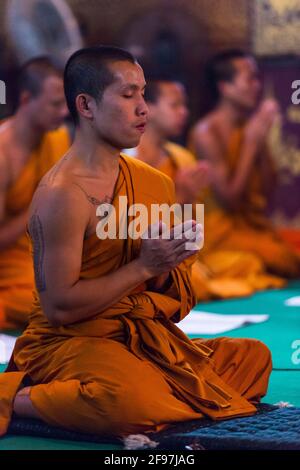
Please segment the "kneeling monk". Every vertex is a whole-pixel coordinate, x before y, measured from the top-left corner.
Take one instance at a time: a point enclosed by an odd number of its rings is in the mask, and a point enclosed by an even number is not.
[[[120,149],[137,146],[145,126],[147,109],[143,96],[145,85],[143,72],[130,53],[112,47],[95,47],[78,51],[68,61],[65,71],[65,87],[67,102],[76,123],[75,141],[69,152],[43,179],[32,202],[29,226],[35,270],[36,298],[29,325],[17,342],[8,370],[0,376],[0,434],[5,434],[13,410],[18,416],[39,418],[52,425],[104,435],[123,436],[131,433],[162,429],[171,423],[209,416],[214,419],[251,415],[256,411],[255,405],[266,392],[271,366],[270,352],[262,343],[254,340],[219,339],[191,341],[175,324],[187,315],[196,301],[190,283],[190,267],[195,257],[185,246],[186,238],[168,238],[136,239],[123,237],[123,230],[117,225],[115,239],[99,239],[95,233],[99,223],[95,208],[107,203],[117,211],[122,197],[127,199],[128,208],[138,203],[149,209],[153,203],[174,203],[174,186],[169,178],[146,164],[120,155]]]

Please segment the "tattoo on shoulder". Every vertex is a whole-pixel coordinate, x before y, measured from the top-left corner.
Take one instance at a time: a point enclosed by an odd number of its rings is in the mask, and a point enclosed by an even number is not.
[[[51,186],[51,184],[53,184],[58,173],[63,164],[69,157],[69,155],[66,155],[66,156],[62,158],[62,160],[55,165],[50,171],[49,173],[44,176],[39,184],[38,183],[37,189],[39,189],[43,187]]]
[[[49,182],[51,185],[54,181],[56,177],[59,172],[59,171],[65,162],[69,159],[70,155],[68,154],[67,154],[58,162],[56,166],[54,166],[53,170],[49,175]]]
[[[36,213],[31,218],[29,222],[29,232],[31,236],[33,243],[33,256],[35,277],[36,287],[38,292],[42,292],[46,291],[46,284],[44,268],[44,264],[45,246],[43,229],[42,224],[40,218]]]
[[[74,182],[75,185],[79,187],[86,197],[87,199],[92,205],[97,206],[98,206],[105,203],[110,203],[112,202],[112,198],[108,196],[104,196],[106,197],[102,200],[90,195],[86,192],[84,188],[77,183]]]

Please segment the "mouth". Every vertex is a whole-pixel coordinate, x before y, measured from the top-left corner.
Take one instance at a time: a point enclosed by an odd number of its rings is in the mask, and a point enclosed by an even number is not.
[[[146,123],[142,123],[137,126],[136,127],[136,128],[139,132],[144,133],[146,129]]]

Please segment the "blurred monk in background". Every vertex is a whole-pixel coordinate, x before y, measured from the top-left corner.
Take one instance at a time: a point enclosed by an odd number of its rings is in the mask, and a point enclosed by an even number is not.
[[[153,204],[172,206],[174,202],[174,184],[167,176],[137,159],[120,155],[121,149],[136,147],[145,128],[148,109],[144,100],[145,79],[142,69],[129,52],[105,46],[84,49],[76,52],[68,61],[65,72],[65,87],[68,106],[76,124],[76,135],[71,149],[43,179],[33,198],[30,213],[29,229],[32,242],[36,286],[35,301],[26,331],[18,338],[8,370],[0,376],[0,435],[5,434],[13,410],[17,416],[39,418],[52,425],[101,435],[118,436],[163,429],[173,423],[207,416],[215,420],[251,415],[256,412],[256,404],[266,392],[272,366],[270,353],[266,346],[257,340],[225,338],[191,340],[175,325],[188,314],[196,301],[190,281],[190,267],[195,258],[195,252],[186,246],[187,232],[181,223],[174,228],[181,231],[182,237],[175,238],[175,229],[171,229],[169,238],[163,238],[158,224],[157,237],[131,237],[122,230],[120,219],[116,218],[115,235],[98,239],[99,208],[110,212],[108,202],[118,213],[122,201],[126,198],[128,210],[138,203],[150,214]],[[201,233],[199,226],[195,225],[194,236]]]
[[[42,177],[51,167],[66,151],[70,145],[70,141],[67,130],[61,126],[67,113],[63,89],[63,82],[61,74],[46,58],[34,59],[23,66],[19,74],[19,104],[15,115],[5,121],[0,127],[0,327],[17,327],[26,324],[33,297],[32,292],[34,285],[32,262],[29,250],[29,245],[26,233],[26,223],[28,215],[28,210],[33,194]]]
[[[177,202],[194,204],[203,202],[203,190],[209,183],[211,175],[211,163],[201,160],[197,161],[194,155],[183,147],[170,141],[170,138],[177,138],[181,136],[187,123],[188,113],[187,98],[184,86],[176,81],[155,79],[147,82],[145,97],[149,110],[147,129],[137,149],[133,149],[129,153],[135,156],[166,174],[174,181],[175,185]],[[225,298],[248,295],[259,289],[282,286],[281,280],[265,274],[262,263],[255,254],[244,252],[237,253],[232,250],[205,250],[205,255],[200,252],[198,261],[192,265],[192,282],[198,300],[206,300],[212,298]],[[213,227],[210,230],[219,230]]]
[[[215,108],[195,125],[191,133],[190,146],[199,158],[207,159],[212,166],[212,190],[205,200],[206,215],[205,250],[227,249],[232,250],[246,250],[257,255],[264,264],[268,271],[284,278],[292,278],[300,275],[300,256],[278,235],[265,215],[268,196],[276,184],[276,176],[268,145],[268,134],[279,112],[277,103],[270,99],[258,103],[261,86],[257,65],[253,57],[236,49],[221,53],[213,58],[207,68],[207,81],[212,89],[216,102]]]

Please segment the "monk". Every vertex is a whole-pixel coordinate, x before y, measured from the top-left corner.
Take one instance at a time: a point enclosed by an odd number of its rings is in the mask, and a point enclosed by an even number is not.
[[[28,240],[26,233],[26,223],[28,215],[28,210],[33,194],[41,178],[66,151],[71,143],[66,128],[61,127],[63,120],[67,113],[63,90],[63,82],[61,74],[46,58],[39,58],[24,65],[19,74],[19,104],[16,113],[0,126],[0,327],[20,327],[26,325],[33,298],[34,278]]]
[[[241,51],[235,50],[221,53],[212,59],[207,69],[207,77],[216,101],[214,109],[196,124],[191,133],[190,145],[199,158],[207,159],[213,167],[212,190],[206,199],[206,250],[222,249],[247,250],[258,256],[268,271],[284,278],[292,278],[300,275],[300,255],[280,237],[265,215],[268,196],[276,184],[276,175],[267,142],[270,129],[278,113],[278,104],[272,100],[267,100],[257,103],[261,86],[257,65],[253,57]]]
[[[114,47],[102,46],[79,50],[68,60],[65,71],[65,88],[67,103],[76,124],[75,144],[43,179],[33,199],[30,211],[29,230],[32,243],[36,287],[35,302],[27,329],[18,340],[7,372],[0,375],[0,436],[6,432],[12,411],[18,416],[39,418],[48,423],[79,431],[122,437],[129,434],[158,430],[173,423],[208,416],[214,420],[251,415],[256,411],[255,405],[266,392],[271,366],[270,351],[260,341],[223,338],[191,341],[175,324],[186,316],[196,302],[190,281],[190,267],[195,257],[194,250],[186,247],[187,233],[180,223],[171,229],[168,237],[163,237],[163,224],[156,224],[157,236],[133,238],[120,232],[121,222],[115,227],[116,237],[99,238],[99,224],[107,217],[100,214],[105,207],[110,215],[120,207],[122,199],[127,197],[128,215],[134,203],[149,209],[153,203],[174,204],[174,185],[168,177],[140,161],[121,155],[119,150],[137,146],[146,124],[147,108],[144,99],[145,80],[142,69],[129,52]],[[201,233],[200,227],[195,225],[194,238]],[[182,238],[173,236],[179,227],[182,232]]]
[[[131,149],[130,153],[166,174],[175,182],[177,202],[184,204],[202,202],[204,193],[203,189],[209,185],[211,171],[210,164],[202,160],[197,161],[192,153],[183,147],[168,140],[172,138],[178,138],[182,133],[187,123],[188,113],[187,98],[184,86],[179,82],[168,80],[153,79],[148,81],[145,93],[145,97],[149,110],[147,129],[137,149]],[[274,276],[266,275],[262,262],[256,255],[250,252],[238,252],[231,250],[216,250],[199,254],[199,260],[192,265],[192,282],[198,301],[214,298],[225,298],[247,296],[259,289],[282,286],[282,281]]]

